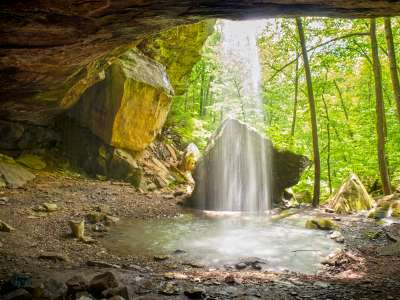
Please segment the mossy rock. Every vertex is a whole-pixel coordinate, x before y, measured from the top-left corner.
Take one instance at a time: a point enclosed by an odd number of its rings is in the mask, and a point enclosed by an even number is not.
[[[15,163],[14,164],[16,163],[14,159],[11,157],[4,154],[1,154],[0,152],[0,162],[2,162],[11,164]]]
[[[36,170],[41,170],[45,168],[46,168],[47,164],[46,163],[40,156],[32,154],[30,154],[26,153],[28,154],[23,154],[21,155],[17,158],[17,162],[31,169]]]
[[[391,216],[395,218],[400,218],[400,201],[394,201],[396,202],[392,203],[391,208]]]
[[[308,229],[330,230],[333,230],[337,228],[337,226],[332,220],[325,218],[314,218],[306,221],[305,226]]]
[[[362,235],[364,239],[370,240],[374,240],[378,238],[383,235],[383,231],[364,231]]]
[[[378,219],[382,219],[386,217],[387,217],[388,213],[388,208],[377,207],[377,208],[371,210],[368,214],[368,218]]]
[[[356,212],[364,210],[368,210],[372,208],[375,203],[374,199],[370,196],[361,181],[356,174],[351,173],[349,176],[333,196],[329,200],[329,206],[337,213],[349,213]]]

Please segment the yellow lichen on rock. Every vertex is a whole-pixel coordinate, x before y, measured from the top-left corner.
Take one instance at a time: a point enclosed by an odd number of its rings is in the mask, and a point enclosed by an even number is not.
[[[348,213],[371,209],[374,206],[375,202],[371,196],[369,195],[364,186],[356,174],[351,173],[335,194],[329,199],[328,204],[336,213]]]
[[[324,218],[311,218],[313,219],[306,220],[305,225],[306,228],[309,229],[332,230],[338,227],[337,226],[332,220]]]
[[[135,152],[139,152],[143,150],[152,142],[163,126],[170,108],[173,92],[164,67],[135,50],[131,50],[123,55],[107,70],[105,79],[87,90],[70,112],[70,116],[76,120],[109,145]]]
[[[162,91],[140,82],[132,80],[125,81],[124,94],[122,99],[120,108],[115,117],[112,133],[111,144],[116,147],[136,151],[144,150],[154,139],[161,129],[165,121],[169,111],[171,102],[171,98]]]

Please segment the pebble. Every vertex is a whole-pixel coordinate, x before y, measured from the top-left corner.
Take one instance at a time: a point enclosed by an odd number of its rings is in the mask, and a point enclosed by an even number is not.
[[[241,270],[246,268],[247,267],[246,263],[240,262],[242,263],[237,263],[235,266],[236,269]]]

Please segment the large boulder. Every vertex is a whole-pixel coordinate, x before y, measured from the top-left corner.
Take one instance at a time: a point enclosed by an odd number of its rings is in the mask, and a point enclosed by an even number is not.
[[[356,174],[352,173],[349,176],[341,186],[336,192],[329,200],[328,204],[335,212],[340,213],[348,213],[371,209],[374,206],[375,202],[372,198],[368,193],[361,181]]]
[[[0,188],[4,184],[10,188],[18,188],[23,186],[29,181],[35,178],[35,175],[16,162],[13,158],[2,154],[0,154]]]
[[[235,119],[227,119],[220,127],[211,139],[202,158],[198,162],[194,172],[195,188],[192,195],[186,202],[190,206],[207,210],[260,210],[271,208],[271,202],[280,203],[285,189],[296,184],[299,180],[302,172],[311,163],[306,157],[286,151],[279,151],[273,147],[272,142],[261,135],[253,129]]]
[[[170,108],[173,91],[163,66],[137,51],[132,50],[127,52],[112,64],[105,74],[105,79],[99,82],[87,90],[76,105],[69,111],[69,116],[75,119],[78,123],[87,128],[106,143],[112,146],[133,151],[142,151],[152,142],[163,126]]]

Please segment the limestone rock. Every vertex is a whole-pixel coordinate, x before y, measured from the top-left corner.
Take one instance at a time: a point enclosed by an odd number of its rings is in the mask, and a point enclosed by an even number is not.
[[[17,159],[17,162],[31,169],[37,170],[41,170],[45,168],[46,168],[47,165],[45,161],[43,161],[41,157],[37,155],[26,153],[28,154],[24,154],[20,155]]]
[[[10,232],[15,230],[14,228],[5,222],[0,220],[0,231],[3,232]]]
[[[70,228],[73,236],[79,239],[85,236],[84,235],[85,224],[84,220],[77,221],[71,220],[69,223]]]
[[[118,286],[118,282],[115,276],[112,272],[105,272],[107,273],[100,274],[92,278],[92,279],[89,284],[89,292],[95,296],[100,297],[103,291],[104,291],[111,288],[115,288]]]
[[[43,208],[48,212],[53,212],[58,210],[58,208],[57,204],[53,203],[49,203],[46,202],[42,203]]]
[[[181,163],[181,167],[180,167],[183,172],[190,171],[194,170],[196,163],[200,157],[200,152],[196,145],[192,143],[186,147],[186,148],[183,159]]]
[[[109,178],[124,180],[130,182],[134,186],[138,188],[141,183],[143,174],[142,170],[137,163],[130,153],[121,149],[114,149],[112,157],[108,167],[108,174]]]
[[[150,144],[161,129],[166,119],[170,106],[173,92],[163,66],[148,58],[136,51],[132,50],[119,57],[109,68],[106,73],[105,79],[96,84],[85,92],[79,101],[70,111],[69,115],[91,131],[109,145],[119,148],[135,151],[142,151]]]
[[[88,281],[83,277],[79,275],[75,275],[66,281],[66,284],[68,289],[68,293],[70,294],[74,294],[79,291],[83,291],[87,289],[88,287]]]
[[[335,194],[329,199],[329,206],[334,209],[336,213],[347,213],[356,212],[362,210],[368,210],[372,208],[375,203],[371,196],[369,195],[364,186],[356,174],[351,173]]]
[[[34,124],[30,124],[25,122],[17,122],[2,120],[0,120],[0,149],[8,150],[13,151],[20,150],[24,150],[41,149],[48,148],[58,142],[60,138],[58,133],[54,129],[50,127],[38,126]]]
[[[265,196],[276,202],[280,202],[285,189],[296,184],[300,179],[301,173],[311,162],[304,156],[285,151],[279,151],[273,148],[272,142],[262,136],[256,131],[240,121],[233,119],[226,119],[210,140],[206,148],[204,156],[197,162],[194,174],[195,187],[191,197],[185,202],[189,206],[209,210],[251,210],[246,203],[236,203],[240,201],[229,203],[220,200],[236,197],[246,199],[257,193],[259,202],[264,201]],[[231,195],[230,187],[234,187],[241,183],[240,195]],[[269,195],[264,195],[265,187],[269,183]],[[266,162],[263,166],[263,157],[272,158]],[[270,182],[266,182],[266,173],[270,174]],[[249,164],[249,157],[253,163]],[[220,186],[224,183],[224,188]],[[262,206],[262,202],[257,205]]]
[[[391,216],[395,218],[400,218],[400,201],[398,201],[394,202],[391,206]]]
[[[324,218],[313,218],[306,221],[305,226],[308,229],[313,229],[328,230],[332,230],[336,229],[337,226],[336,225],[332,220]]]
[[[67,3],[56,1],[25,1],[16,3],[12,1],[3,1],[0,8],[2,13],[1,28],[5,28],[2,33],[0,53],[1,61],[1,94],[0,115],[9,119],[29,120],[40,123],[49,118],[49,114],[57,113],[62,103],[70,103],[98,79],[100,73],[108,66],[108,62],[134,45],[145,36],[150,39],[151,35],[180,24],[186,24],[217,17],[223,18],[242,19],[277,16],[314,15],[318,10],[318,15],[355,17],[394,16],[400,14],[400,5],[395,1],[352,0],[346,1],[297,0],[279,1],[234,1],[228,4],[222,0],[204,2],[192,1],[120,1],[107,4],[103,1],[82,2],[81,0],[72,0]],[[170,35],[173,40],[175,32],[171,30]]]
[[[146,56],[150,57],[165,66],[169,78],[174,89],[176,95],[182,95],[186,88],[186,81],[194,65],[200,58],[202,47],[208,36],[212,33],[215,22],[214,20],[205,20],[207,21],[198,22],[194,24],[184,25],[164,31],[150,38],[145,39],[137,46]]]
[[[18,188],[23,186],[29,181],[35,178],[35,175],[17,163],[10,157],[0,154],[0,176],[9,188]]]

